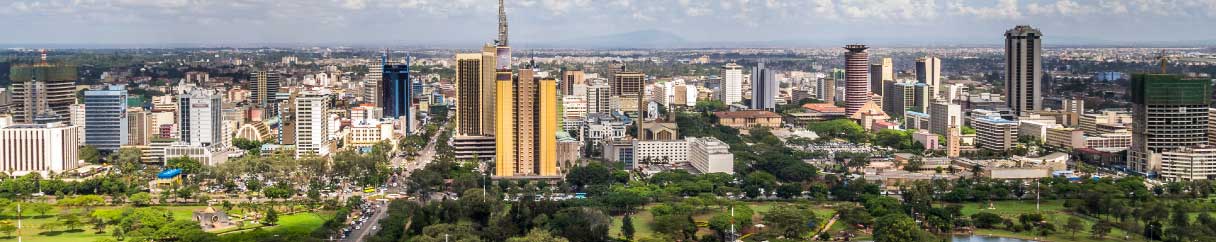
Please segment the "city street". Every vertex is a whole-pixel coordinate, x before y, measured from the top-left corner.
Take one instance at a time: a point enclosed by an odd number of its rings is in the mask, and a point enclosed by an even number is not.
[[[390,161],[392,167],[398,167],[402,168],[396,179],[397,186],[392,186],[391,182],[387,186],[385,194],[392,194],[405,192],[406,180],[412,171],[423,168],[432,161],[436,152],[435,149],[437,142],[447,142],[438,140],[438,138],[445,130],[446,126],[441,126],[429,140],[426,146],[415,159],[408,159],[404,157],[395,156]],[[380,220],[387,216],[388,203],[386,202],[375,209],[370,218],[359,229],[351,231],[351,235],[341,241],[354,242],[362,241],[368,236],[373,234],[380,229],[378,224]],[[366,201],[366,202],[379,204],[379,201]]]

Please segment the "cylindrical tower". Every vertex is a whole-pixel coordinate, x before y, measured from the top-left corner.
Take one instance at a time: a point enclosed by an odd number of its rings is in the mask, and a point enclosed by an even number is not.
[[[861,109],[870,99],[870,88],[868,78],[869,71],[868,54],[865,50],[869,48],[864,45],[847,45],[843,47],[849,51],[845,53],[846,63],[846,86],[845,107],[847,115],[851,115]]]

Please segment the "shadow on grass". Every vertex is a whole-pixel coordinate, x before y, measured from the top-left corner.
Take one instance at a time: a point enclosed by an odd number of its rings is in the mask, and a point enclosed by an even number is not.
[[[57,236],[66,233],[78,233],[86,231],[82,229],[70,229],[72,230],[52,231],[46,231],[38,233],[39,235],[48,236]]]

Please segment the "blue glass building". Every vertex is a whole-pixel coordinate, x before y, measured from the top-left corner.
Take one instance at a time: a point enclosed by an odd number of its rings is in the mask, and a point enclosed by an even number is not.
[[[406,133],[410,133],[411,120],[410,119],[410,107],[412,103],[412,89],[409,71],[409,59],[407,56],[405,64],[388,64],[387,59],[387,54],[383,54],[381,62],[383,66],[382,77],[381,82],[379,86],[382,90],[379,103],[383,104],[384,116],[386,117],[397,118],[403,121]]]

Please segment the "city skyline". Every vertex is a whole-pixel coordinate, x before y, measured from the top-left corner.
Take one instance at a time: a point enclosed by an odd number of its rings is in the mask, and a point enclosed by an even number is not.
[[[873,45],[1000,45],[993,31],[1027,23],[1055,36],[1044,45],[1201,44],[1216,39],[1216,29],[1200,26],[1216,20],[1216,2],[1193,0],[1126,2],[1078,2],[1070,0],[1021,1],[1007,0],[987,4],[970,1],[762,1],[644,1],[531,0],[506,2],[518,48],[569,47],[617,47],[632,40],[639,48],[741,46],[774,47],[830,46],[845,42],[862,42]],[[494,0],[426,1],[335,0],[246,2],[242,1],[159,1],[139,0],[101,1],[20,0],[0,6],[0,25],[9,29],[23,29],[0,41],[0,46],[19,47],[30,44],[94,47],[115,46],[212,46],[332,44],[336,45],[461,47],[489,42],[495,38],[494,18],[484,18],[498,11]],[[722,35],[723,30],[737,34]]]

